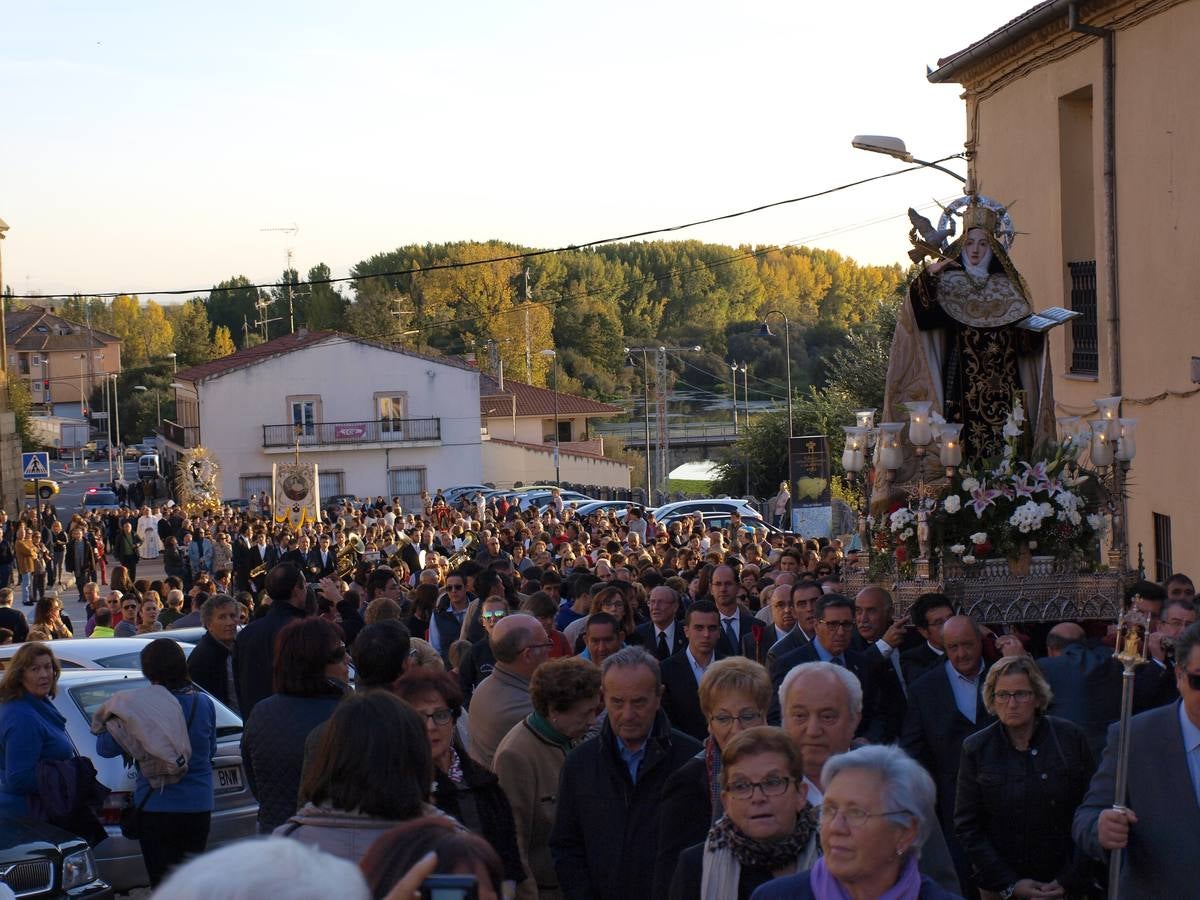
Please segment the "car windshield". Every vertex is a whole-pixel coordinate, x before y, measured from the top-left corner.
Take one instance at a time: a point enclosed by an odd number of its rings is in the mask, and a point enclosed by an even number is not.
[[[140,650],[95,659],[96,663],[103,668],[120,669],[141,669]],[[195,646],[181,643],[180,645],[186,656],[190,655]]]
[[[149,681],[144,678],[133,677],[117,680],[108,680],[82,684],[68,689],[71,698],[89,722],[97,710],[114,695],[121,691],[144,688],[149,686]],[[234,713],[214,698],[213,701],[216,712],[216,730],[218,739],[227,737],[240,735],[242,731],[242,720]]]

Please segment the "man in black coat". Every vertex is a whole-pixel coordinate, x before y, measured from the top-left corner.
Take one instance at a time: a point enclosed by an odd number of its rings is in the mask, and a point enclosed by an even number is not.
[[[603,694],[607,713],[598,736],[584,742],[567,756],[562,772],[556,817],[549,844],[564,897],[573,900],[649,900],[653,895],[653,875],[659,829],[660,795],[668,776],[701,750],[700,743],[673,728],[659,707],[662,693],[658,661],[641,647],[627,647],[607,658],[603,667]]]
[[[792,586],[792,598],[796,623],[795,627],[777,643],[768,649],[766,666],[772,670],[778,658],[811,642],[815,634],[815,603],[823,594],[820,585],[813,581],[801,581]]]
[[[701,741],[708,735],[708,723],[701,709],[698,693],[699,684],[704,672],[716,657],[715,650],[721,634],[719,612],[711,601],[699,600],[690,607],[686,615],[684,629],[688,644],[686,650],[670,657],[661,663],[661,677],[663,688],[662,707],[673,727]]]
[[[862,654],[868,663],[868,676],[871,682],[874,708],[865,710],[863,736],[872,743],[889,744],[897,740],[902,730],[907,704],[906,686],[900,664],[901,648],[909,619],[892,620],[892,596],[882,588],[870,584],[860,591],[854,601],[856,632],[851,643],[851,649]]]
[[[1046,636],[1048,656],[1037,660],[1038,667],[1049,685],[1053,696],[1047,713],[1074,722],[1084,731],[1094,758],[1099,759],[1104,750],[1108,726],[1119,718],[1123,667],[1112,658],[1111,648],[1089,643],[1081,626],[1065,621],[1054,626]]]
[[[650,621],[636,626],[635,633],[640,639],[640,645],[650,650],[661,662],[683,649],[687,644],[683,624],[676,619],[680,602],[679,594],[672,588],[666,585],[657,585],[649,593],[648,601]]]
[[[330,577],[336,572],[338,563],[338,555],[332,544],[330,535],[326,532],[321,534],[318,540],[318,546],[310,550],[307,557],[307,564],[309,572],[316,572],[312,580],[317,581],[326,577]]]
[[[977,623],[965,616],[952,616],[940,629],[948,662],[927,672],[909,686],[909,702],[900,743],[901,748],[924,766],[933,778],[936,787],[939,820],[962,884],[968,891],[972,890],[969,863],[953,835],[955,802],[962,745],[965,738],[996,721],[984,708],[981,693],[985,672],[982,656],[982,635]]]
[[[942,629],[946,621],[954,615],[953,605],[949,598],[939,593],[927,593],[919,596],[910,611],[912,622],[925,640],[920,646],[902,652],[901,663],[906,682],[910,686],[924,674],[945,662],[945,655]]]
[[[717,649],[719,657],[742,655],[742,636],[751,634],[756,625],[761,628],[761,623],[751,614],[739,605],[737,598],[738,583],[733,567],[726,565],[719,565],[713,571],[710,584],[711,598],[720,614],[722,634]]]
[[[307,615],[308,588],[302,571],[296,566],[284,563],[276,566],[267,574],[266,590],[271,602],[266,614],[247,625],[237,636],[234,649],[234,664],[238,704],[243,720],[248,719],[254,704],[273,693],[273,663],[275,638],[286,625]]]
[[[206,631],[188,658],[188,670],[192,681],[236,712],[239,708],[234,676],[233,653],[239,618],[239,613],[236,601],[228,595],[216,595],[206,600],[200,611],[202,623]]]

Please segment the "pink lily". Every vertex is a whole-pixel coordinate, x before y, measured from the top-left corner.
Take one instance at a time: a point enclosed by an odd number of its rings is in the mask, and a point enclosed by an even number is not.
[[[1025,475],[1033,480],[1035,490],[1044,489],[1048,480],[1047,471],[1047,461],[1043,460],[1034,465],[1025,462],[1021,463],[1025,470]]]
[[[981,518],[984,509],[993,504],[996,497],[1001,496],[1001,491],[993,489],[980,487],[971,492],[972,500],[971,505],[975,512],[977,518]]]
[[[1026,465],[1026,472],[1021,475],[1015,475],[1011,478],[1014,493],[1018,497],[1022,497],[1031,498],[1037,486],[1030,479],[1031,468]]]

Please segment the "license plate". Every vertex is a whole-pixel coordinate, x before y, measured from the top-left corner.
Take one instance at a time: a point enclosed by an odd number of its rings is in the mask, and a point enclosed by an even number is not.
[[[219,767],[215,771],[215,793],[220,794],[232,793],[242,790],[243,786],[242,770],[240,766]]]

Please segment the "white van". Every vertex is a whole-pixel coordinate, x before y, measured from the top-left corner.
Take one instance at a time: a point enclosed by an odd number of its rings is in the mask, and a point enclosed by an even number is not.
[[[152,478],[158,478],[161,474],[159,456],[155,453],[148,453],[140,456],[138,460],[138,475],[139,479]]]

